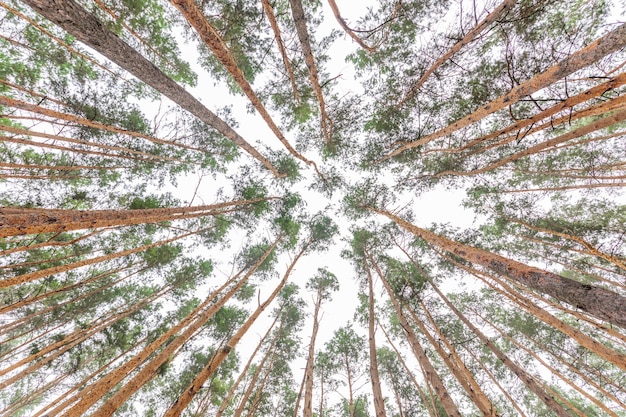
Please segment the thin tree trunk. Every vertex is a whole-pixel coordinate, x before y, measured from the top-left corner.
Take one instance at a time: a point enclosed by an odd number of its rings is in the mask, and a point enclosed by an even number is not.
[[[444,54],[439,58],[429,67],[415,84],[411,88],[405,96],[395,107],[402,107],[407,101],[411,99],[429,77],[445,62],[458,52],[465,46],[471,42],[481,33],[493,23],[510,11],[517,0],[504,0],[490,13]]]
[[[446,175],[463,176],[472,176],[491,171],[504,165],[518,160],[522,158],[548,150],[555,150],[550,148],[567,141],[584,136],[598,130],[606,128],[626,120],[626,110],[622,110],[606,116],[598,120],[593,121],[586,125],[540,143],[518,152],[514,153],[499,160],[471,171],[460,171],[452,170],[439,172],[434,176],[439,177]]]
[[[614,292],[601,288],[581,283],[554,273],[530,266],[521,263],[490,252],[457,242],[427,230],[418,227],[395,215],[386,211],[371,207],[366,207],[371,211],[387,217],[406,230],[445,251],[453,253],[468,261],[475,263],[492,270],[497,273],[508,277],[518,283],[553,297],[581,309],[591,315],[626,329],[626,298]]]
[[[301,0],[289,0],[293,18],[303,54],[308,69],[310,82],[319,104],[321,125],[322,133],[327,145],[332,145],[332,121],[328,116],[326,110],[326,106],[322,90],[319,81],[318,73],[313,54],[308,31],[305,14]]]
[[[201,232],[210,228],[200,230],[179,235],[168,239],[145,245],[135,248],[100,256],[46,269],[20,275],[0,281],[0,288],[5,288],[33,281],[54,274],[70,271],[74,269],[107,261],[145,251],[152,248],[171,243],[175,241]]]
[[[338,6],[334,0],[328,0],[328,3],[332,10],[336,20],[345,32],[360,46],[364,49],[369,52],[374,52],[378,48],[369,46],[358,36],[354,32],[347,24],[341,15]],[[506,1],[512,1],[508,0]]]
[[[379,163],[400,154],[406,150],[418,147],[434,140],[451,134],[513,104],[523,97],[529,95],[546,87],[576,71],[589,65],[620,49],[626,45],[626,24],[623,24],[612,31],[583,48],[577,51],[562,61],[510,90],[507,94],[501,96],[461,119],[435,132],[417,140],[399,147],[380,159]]]
[[[300,105],[300,98],[297,89],[294,72],[288,57],[281,35],[280,29],[272,7],[269,0],[261,0],[263,8],[274,33],[274,36],[278,47],[286,70],[290,81],[294,97],[296,104]]]
[[[261,116],[271,130],[291,155],[309,165],[313,165],[317,171],[316,165],[294,149],[285,137],[271,117],[269,113],[246,79],[243,72],[239,67],[227,46],[217,31],[210,23],[196,4],[194,0],[169,0],[181,13],[187,21],[196,31],[199,36],[218,59],[237,83]]]
[[[596,398],[580,387],[574,382],[549,364],[530,349],[504,332],[497,326],[475,310],[470,307],[470,310],[497,331],[500,335],[518,348],[524,351],[542,365],[545,369],[549,370],[551,374],[556,376],[576,391],[600,408],[609,415],[613,417],[619,417],[616,413],[611,410],[601,401]],[[571,402],[567,401],[569,407],[575,410],[579,410]],[[580,411],[574,411],[579,415]]]
[[[109,132],[116,134],[129,136],[146,140],[153,143],[177,147],[206,153],[204,149],[187,145],[172,141],[161,139],[156,137],[114,126],[105,124],[97,121],[88,119],[80,116],[61,112],[6,96],[0,95],[0,104],[48,117],[54,119],[57,123],[61,120],[70,123],[74,123],[78,125]],[[59,104],[66,105],[60,101]],[[46,99],[50,99],[46,95]]]
[[[313,327],[309,344],[307,359],[305,370],[305,395],[303,413],[303,417],[312,417],[313,415],[312,407],[313,393],[314,372],[315,354],[315,344],[319,327],[319,321],[318,319],[322,301],[322,287],[319,287],[315,303],[313,319]]]
[[[409,377],[413,383],[424,406],[427,410],[430,416],[431,417],[436,417],[435,412],[431,406],[428,403],[426,395],[423,391],[416,379],[415,376],[406,363],[399,351],[382,325],[378,322],[380,328],[385,336],[388,342],[392,348],[395,352],[398,359],[402,365],[406,373]]]
[[[283,278],[270,296],[262,303],[259,306],[243,325],[231,338],[226,345],[216,351],[214,355],[203,369],[199,372],[191,383],[165,413],[163,417],[178,417],[188,405],[196,394],[206,381],[216,370],[233,349],[268,305],[272,302],[286,283],[296,263],[304,253],[308,247],[308,242],[298,254],[288,268]]]
[[[486,345],[510,371],[518,377],[531,391],[535,393],[542,402],[559,417],[571,417],[571,415],[549,394],[542,387],[533,377],[512,361],[488,338],[461,313],[448,299],[430,279],[430,284],[444,302],[471,331],[478,336],[482,343]]]
[[[25,3],[87,45],[100,53],[139,79],[164,95],[208,125],[215,129],[259,161],[278,178],[282,176],[274,166],[251,145],[225,122],[207,108],[198,100],[135,50],[118,37],[96,18],[74,0],[25,0]]]
[[[470,349],[463,345],[465,349],[475,360],[478,364],[503,394],[515,409],[519,413],[520,417],[527,417],[526,415],[517,403],[511,396],[506,389],[503,388],[498,381],[498,380],[487,368],[480,359],[476,357],[474,353]]]
[[[209,295],[205,301],[195,309],[182,321],[167,332],[128,362],[123,368],[114,372],[104,385],[93,387],[88,394],[90,399],[84,402],[78,410],[70,410],[77,417],[85,410],[107,393],[106,388],[114,386],[118,383],[130,372],[150,356],[161,346],[166,343],[166,347],[154,357],[118,391],[90,416],[95,417],[110,416],[133,394],[157,374],[159,368],[169,359],[175,356],[178,351],[204,324],[238,292],[277,245],[281,238],[280,236],[265,252],[263,256],[258,260],[239,282],[235,285],[218,301],[212,304],[213,299],[219,295],[230,282],[230,280]],[[171,337],[183,329],[187,327],[183,332],[172,340],[168,342]]]
[[[389,283],[375,261],[367,252],[366,255],[379,276],[387,292],[402,326],[406,334],[407,338],[416,358],[422,367],[427,381],[433,385],[436,394],[449,417],[460,417],[462,416],[449,394],[438,373],[433,366],[420,344],[413,330],[403,314],[402,309]]]
[[[448,366],[459,382],[464,388],[471,399],[484,416],[499,416],[498,412],[475,379],[471,372],[467,368],[465,363],[455,350],[453,345],[441,331],[432,317],[423,301],[419,302],[431,325],[437,336],[437,340],[432,336],[424,324],[410,308],[406,308],[418,326],[426,336]],[[437,342],[439,341],[444,344],[448,350],[447,354]]]
[[[249,400],[261,374],[265,369],[265,364],[267,360],[271,358],[270,363],[270,367],[274,357],[273,347],[276,341],[279,336],[282,329],[282,322],[278,329],[266,351],[254,372],[250,381],[247,387],[239,401],[238,407],[233,414],[233,417],[240,417],[243,413],[248,401]]]
[[[375,336],[375,300],[373,286],[373,280],[370,269],[365,264],[368,280],[368,296],[369,300],[368,307],[368,320],[369,352],[369,370],[373,395],[374,408],[376,417],[386,417],[384,399],[381,388],[377,356]]]
[[[279,317],[278,314],[266,332],[257,345],[243,369],[240,373],[237,379],[231,386],[228,392],[215,415],[215,417],[221,417],[225,411],[228,406],[233,395],[237,389],[239,385],[246,375],[256,355],[269,335],[271,331],[274,327]]]

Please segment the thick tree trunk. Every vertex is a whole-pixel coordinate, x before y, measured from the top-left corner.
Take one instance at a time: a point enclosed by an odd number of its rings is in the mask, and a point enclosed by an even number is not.
[[[68,32],[82,42],[100,53],[189,112],[208,125],[215,129],[259,161],[277,177],[282,176],[274,166],[251,145],[225,122],[207,108],[203,104],[154,65],[112,32],[94,16],[87,11],[78,3],[74,0],[24,0],[27,4],[39,13]]]
[[[151,209],[123,210],[76,210],[44,209],[26,210],[21,213],[15,211],[20,209],[12,208],[7,214],[4,208],[0,208],[0,238],[4,237],[44,233],[59,233],[90,228],[96,228],[142,224],[221,214],[221,209],[247,205],[269,200],[266,198],[257,198],[257,199],[233,201],[203,206],[160,208]]]
[[[457,262],[450,258],[445,258],[458,267],[465,270],[484,282],[488,286],[515,303],[538,319],[560,331],[571,338],[582,346],[588,349],[602,358],[614,364],[626,372],[626,355],[625,355],[594,339],[555,316],[539,306],[529,298],[525,297],[516,290],[495,276],[478,271],[475,271],[468,267]],[[483,275],[492,279],[498,283],[502,288],[499,288],[484,278]]]
[[[406,150],[418,147],[427,143],[455,132],[513,104],[523,97],[538,91],[571,74],[576,71],[589,65],[620,49],[626,45],[626,23],[622,25],[590,44],[574,53],[567,58],[532,78],[515,87],[506,94],[501,96],[461,119],[437,131],[411,143],[400,146],[381,159],[382,161],[398,155]]]
[[[524,264],[484,250],[460,243],[416,226],[397,216],[384,210],[371,207],[367,207],[369,210],[387,217],[403,228],[433,245],[445,251],[450,252],[466,260],[482,266],[509,278],[518,283],[572,305],[600,319],[626,329],[626,298],[612,291],[582,283],[557,274]]]

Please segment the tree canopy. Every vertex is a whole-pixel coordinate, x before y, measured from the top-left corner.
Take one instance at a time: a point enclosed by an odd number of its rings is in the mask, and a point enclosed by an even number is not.
[[[626,416],[626,72],[625,4],[616,0],[442,0],[385,0],[355,4],[330,0],[5,0],[0,7],[0,416],[300,416],[308,417],[509,416]]]

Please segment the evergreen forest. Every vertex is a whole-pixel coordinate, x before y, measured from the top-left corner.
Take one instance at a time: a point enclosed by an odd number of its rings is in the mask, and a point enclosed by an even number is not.
[[[0,416],[375,417],[513,416],[626,417],[626,2],[619,0],[0,0]]]

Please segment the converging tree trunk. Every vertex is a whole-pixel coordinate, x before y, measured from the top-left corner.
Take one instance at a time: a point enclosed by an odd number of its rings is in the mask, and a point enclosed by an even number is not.
[[[487,251],[457,242],[427,230],[418,227],[387,211],[371,207],[366,207],[371,211],[387,217],[403,228],[433,245],[445,251],[453,253],[468,261],[475,263],[507,277],[518,283],[567,303],[588,313],[600,319],[626,329],[626,298],[612,291],[579,282],[560,275],[521,263]]]

